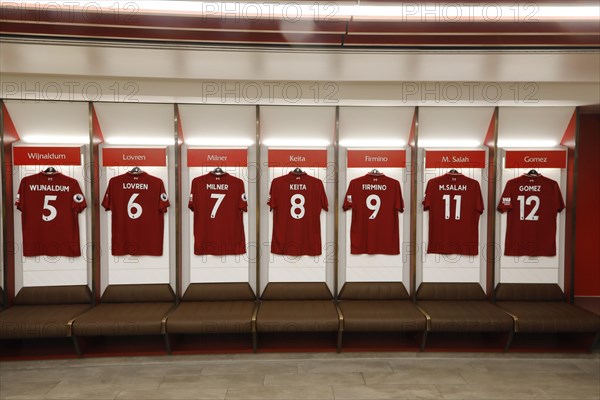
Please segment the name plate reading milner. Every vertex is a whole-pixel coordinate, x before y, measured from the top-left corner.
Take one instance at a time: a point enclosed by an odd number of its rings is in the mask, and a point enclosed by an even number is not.
[[[247,167],[248,161],[248,153],[247,149],[227,149],[189,148],[187,152],[187,167],[216,167],[220,166],[237,167]]]
[[[567,151],[562,149],[560,150],[506,150],[505,165],[506,168],[566,168],[567,164]]]
[[[81,152],[80,147],[47,147],[19,146],[13,148],[13,165],[81,165]]]
[[[347,150],[347,168],[405,168],[406,162],[406,150]]]
[[[327,150],[323,149],[309,150],[275,149],[270,149],[268,153],[268,167],[304,167],[327,168]]]
[[[103,166],[155,166],[159,167],[166,166],[166,148],[116,148],[111,147],[102,149],[102,158]]]
[[[426,150],[426,168],[485,168],[485,150]]]

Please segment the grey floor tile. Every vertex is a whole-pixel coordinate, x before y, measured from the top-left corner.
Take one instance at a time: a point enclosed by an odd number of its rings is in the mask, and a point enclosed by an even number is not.
[[[190,400],[221,400],[225,399],[227,388],[205,388],[203,389],[197,388],[195,389],[183,389],[161,390],[148,390],[126,391],[120,392],[116,399],[119,400]]]
[[[423,370],[462,371],[478,371],[483,372],[487,371],[486,365],[477,359],[450,359],[442,358],[440,359],[427,359],[391,360],[389,363],[394,371],[404,371],[415,368]]]
[[[76,391],[82,388],[86,390],[96,390],[100,391],[105,390],[114,390],[119,391],[130,390],[157,389],[161,383],[163,378],[161,377],[147,377],[143,378],[124,376],[106,378],[92,379],[80,379],[74,380],[70,379],[62,380],[59,384],[55,386],[54,391],[65,391],[72,390]]]
[[[370,400],[375,399],[379,400],[388,399],[442,399],[441,395],[434,385],[428,385],[409,384],[405,385],[374,385],[352,386],[333,386],[335,400],[342,400],[361,399]]]
[[[226,400],[334,400],[334,397],[331,386],[324,386],[280,387],[279,386],[243,389],[228,389]]]
[[[111,388],[101,389],[91,389],[82,387],[77,389],[73,388],[68,388],[64,390],[55,388],[46,394],[44,398],[51,400],[63,400],[61,399],[70,400],[70,399],[77,400],[112,400],[116,398],[120,391]]]
[[[542,389],[551,399],[562,400],[596,400],[600,399],[600,388],[598,384],[593,385],[581,385],[559,386],[551,386],[543,387]]]
[[[298,362],[298,371],[302,373],[337,372],[392,372],[392,368],[387,360],[350,359],[346,360],[318,360],[302,361]]]
[[[365,383],[363,376],[359,373],[315,373],[301,374],[266,374],[264,384],[266,386],[314,386],[323,385],[360,385]]]
[[[561,360],[535,359],[505,359],[501,360],[492,360],[480,361],[479,364],[484,366],[487,370],[492,372],[499,371],[507,371],[518,372],[516,371],[531,372],[558,373],[581,373],[585,371],[578,367],[578,363],[568,359]]]
[[[15,397],[20,396],[23,398],[39,396],[43,396],[59,384],[60,381],[49,381],[27,382],[20,380],[13,380],[9,381],[3,381],[0,385],[0,399],[4,399],[10,397]]]
[[[298,363],[295,361],[285,361],[287,362],[275,361],[245,362],[235,362],[209,363],[204,365],[201,371],[202,375],[242,374],[263,374],[267,373],[272,374],[281,374],[298,373]]]
[[[426,370],[414,368],[408,370],[389,373],[363,373],[367,385],[390,384],[396,385],[413,384],[465,384],[466,382],[459,372],[443,370],[438,371],[434,370]]]
[[[479,400],[483,399],[490,400],[510,400],[549,399],[550,397],[540,388],[527,385],[483,385],[472,384],[468,385],[437,385],[438,389],[444,399],[453,400]]]
[[[264,374],[226,374],[222,375],[208,375],[186,376],[168,376],[164,378],[162,383],[158,389],[162,390],[206,388],[232,388],[241,387],[243,388],[255,386],[263,386],[264,378]]]
[[[488,373],[474,372],[460,372],[468,384],[491,385],[501,382],[506,385],[527,385],[534,384],[538,386],[548,385],[552,386],[559,385],[572,385],[589,383],[590,379],[594,379],[594,375],[581,373],[573,374],[566,374],[548,373],[532,371],[497,371]]]

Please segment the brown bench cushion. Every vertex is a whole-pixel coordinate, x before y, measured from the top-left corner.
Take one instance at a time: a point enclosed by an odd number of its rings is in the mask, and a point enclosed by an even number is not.
[[[565,296],[560,287],[556,284],[515,283],[500,283],[495,290],[495,297],[496,301],[565,301]]]
[[[91,304],[92,298],[89,288],[85,285],[75,285],[73,286],[59,286],[37,287],[23,287],[16,296],[14,300],[14,305],[49,305],[72,304]]]
[[[514,320],[500,308],[490,303],[483,301],[420,301],[416,304],[423,309],[431,318],[430,325],[431,331],[450,332],[489,332],[512,331],[514,328]]]
[[[14,306],[0,313],[0,338],[4,339],[21,338],[33,338],[64,337],[68,336],[68,322],[77,316],[90,309],[91,305],[83,304],[69,304],[65,305],[46,305],[24,306]]]
[[[329,289],[325,283],[321,282],[297,282],[293,283],[269,283],[265,289],[261,297],[264,300],[331,300],[333,297]]]
[[[252,332],[252,318],[254,310],[256,304],[252,301],[221,301],[217,302],[211,301],[209,302],[185,302],[180,304],[173,313],[170,314],[167,321],[167,333],[193,334],[198,333],[231,333]]]
[[[188,286],[182,299],[183,302],[206,301],[236,301],[245,300],[254,301],[256,297],[252,289],[248,283],[193,283]]]
[[[147,302],[151,303],[170,302],[175,302],[175,296],[171,287],[169,284],[133,284],[131,285],[109,285],[104,292],[101,298],[101,303],[134,303]]]
[[[162,333],[162,320],[173,307],[173,303],[127,303],[115,304],[105,303],[97,306],[87,312],[76,318],[73,327],[73,333],[77,336],[116,336],[139,335],[157,335]]]
[[[333,301],[321,300],[299,301],[281,300],[279,301],[266,301],[261,303],[259,309],[257,317],[257,330],[260,332],[326,332],[339,330],[339,317]]]
[[[370,331],[377,332],[400,331],[424,331],[426,328],[426,320],[423,314],[417,309],[413,303],[409,301],[387,300],[344,300],[339,304],[344,320],[344,331],[368,332]]]
[[[339,294],[339,300],[409,300],[410,297],[402,282],[346,282]]]
[[[487,300],[486,296],[481,286],[477,283],[422,283],[419,288],[416,296],[418,301],[423,300],[458,300],[462,301],[475,300]]]
[[[507,301],[504,301],[495,303],[500,307],[506,310],[517,317],[517,330],[521,332],[596,332],[600,331],[600,317],[590,312],[569,304],[562,302],[551,302],[545,301],[541,302],[523,301],[519,302]]]

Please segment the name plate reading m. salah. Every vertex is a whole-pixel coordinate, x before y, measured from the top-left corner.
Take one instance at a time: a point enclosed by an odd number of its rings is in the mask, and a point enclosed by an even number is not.
[[[13,148],[13,165],[81,165],[81,151],[80,147],[48,147],[18,146]]]
[[[505,168],[566,168],[567,164],[567,154],[566,150],[561,149],[559,150],[507,150],[505,156]]]
[[[347,150],[347,168],[405,168],[406,162],[406,150]]]
[[[270,149],[268,153],[268,167],[304,167],[327,168],[327,150],[323,149],[297,150],[287,149]]]
[[[485,168],[485,150],[426,150],[426,168]]]
[[[113,166],[152,166],[161,167],[166,166],[166,148],[120,148],[106,147],[102,149],[102,162],[104,167]]]
[[[248,153],[247,149],[229,149],[189,148],[187,152],[187,167],[221,167],[225,166],[230,167],[247,167],[248,163]]]

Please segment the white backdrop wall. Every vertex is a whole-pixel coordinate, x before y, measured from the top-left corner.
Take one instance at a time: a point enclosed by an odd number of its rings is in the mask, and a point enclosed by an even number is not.
[[[126,173],[131,167],[104,167],[102,160],[102,147],[152,147],[167,148],[167,162],[165,167],[140,167],[145,171],[163,180],[170,204],[164,219],[163,256],[113,256],[110,249],[111,235],[111,212],[100,208],[101,266],[101,295],[109,284],[135,284],[170,283],[175,292],[176,279],[175,256],[175,217],[176,213],[175,192],[175,149],[174,110],[173,105],[131,104],[108,104],[100,103],[94,105],[105,141],[100,150],[100,202],[106,190],[110,178]]]

